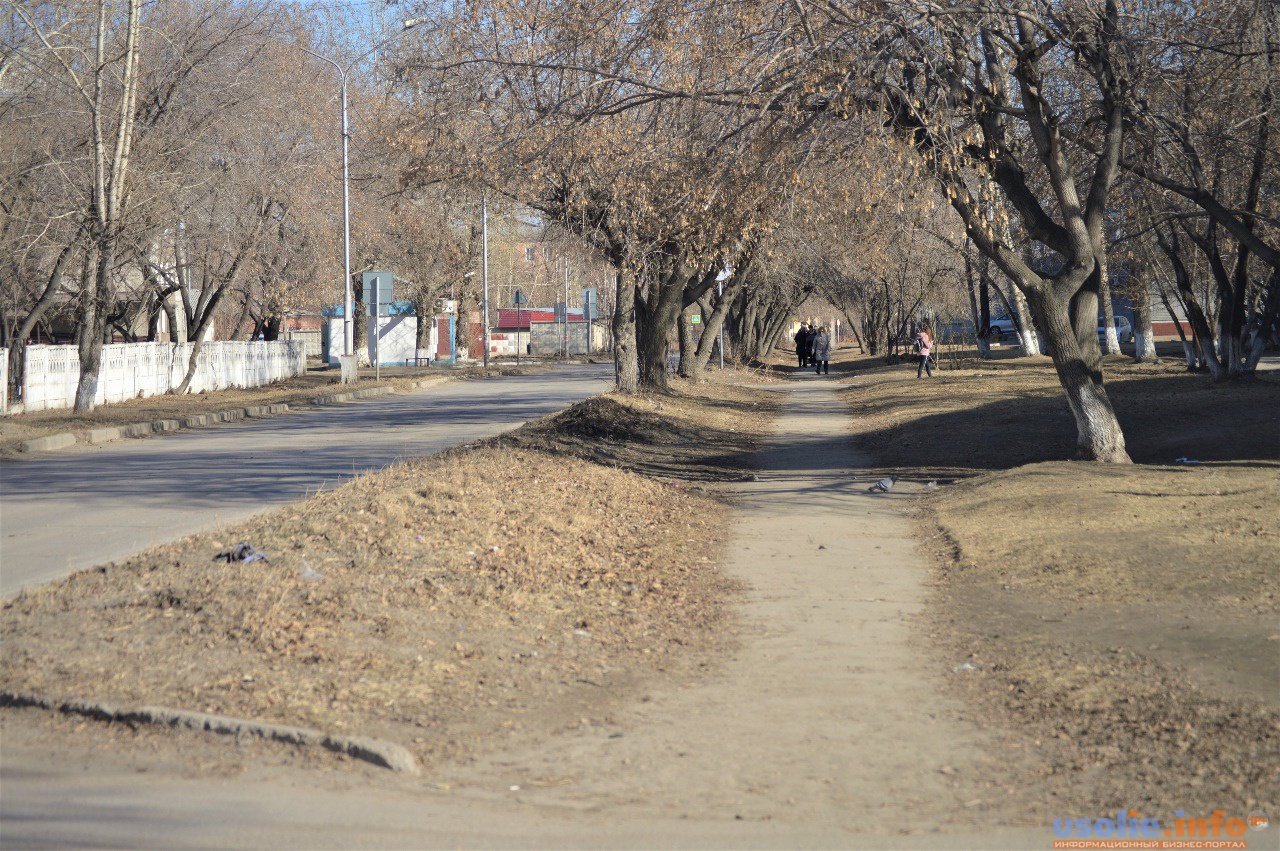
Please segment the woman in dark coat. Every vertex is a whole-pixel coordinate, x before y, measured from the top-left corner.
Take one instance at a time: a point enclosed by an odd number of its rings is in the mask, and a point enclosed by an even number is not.
[[[798,367],[802,368],[807,365],[809,342],[809,332],[807,324],[802,322],[798,331],[793,339],[796,345],[796,352],[798,360]]]

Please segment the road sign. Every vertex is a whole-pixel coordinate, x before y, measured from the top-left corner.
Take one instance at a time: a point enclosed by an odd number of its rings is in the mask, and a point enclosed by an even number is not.
[[[584,288],[582,293],[583,317],[585,321],[593,321],[599,318],[599,313],[597,292],[597,288]]]
[[[363,297],[366,307],[366,315],[377,315],[381,316],[390,315],[390,309],[393,298],[393,273],[385,271],[366,272],[362,274],[363,290]]]
[[[522,289],[517,288],[513,297],[513,305],[520,306],[528,303],[528,300]]]
[[[692,314],[690,320],[691,324],[701,324],[701,314]]]

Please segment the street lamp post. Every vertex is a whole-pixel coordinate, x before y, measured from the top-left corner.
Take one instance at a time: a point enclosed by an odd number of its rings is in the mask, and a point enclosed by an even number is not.
[[[346,66],[305,47],[300,47],[304,52],[328,64],[337,70],[340,76],[341,100],[340,104],[341,112],[342,189],[343,203],[344,303],[344,355],[351,357],[354,347],[354,309],[351,276],[350,245],[349,143],[350,131],[348,119],[348,102],[347,85],[350,68],[390,42],[422,23],[424,18],[405,20],[401,31],[379,42]]]

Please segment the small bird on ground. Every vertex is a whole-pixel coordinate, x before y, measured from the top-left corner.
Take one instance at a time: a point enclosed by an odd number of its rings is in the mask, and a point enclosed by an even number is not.
[[[938,487],[937,481],[929,481],[924,485],[924,490],[929,491],[935,491]]]
[[[877,493],[883,493],[889,491],[898,480],[898,476],[894,475],[880,480],[868,488],[868,492]]]

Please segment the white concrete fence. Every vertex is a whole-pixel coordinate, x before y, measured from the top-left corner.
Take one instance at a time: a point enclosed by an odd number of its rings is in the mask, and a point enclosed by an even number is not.
[[[234,387],[246,388],[260,386],[302,374],[306,371],[306,341],[263,342],[219,341],[205,343],[197,359],[197,368],[188,391],[194,393]],[[108,344],[103,347],[96,402],[102,404],[171,392],[185,377],[193,344],[147,343]],[[72,345],[35,345],[26,348],[22,406],[25,411],[73,407],[80,373],[77,347]]]

